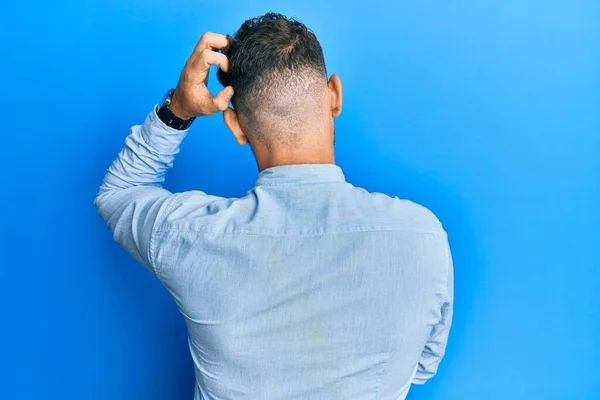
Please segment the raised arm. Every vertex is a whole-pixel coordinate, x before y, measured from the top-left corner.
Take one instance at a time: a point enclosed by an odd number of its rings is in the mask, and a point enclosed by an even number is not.
[[[125,146],[119,153],[116,159],[108,169],[94,201],[94,205],[112,233],[114,238],[118,242],[153,274],[158,275],[153,260],[153,235],[155,229],[166,214],[177,195],[171,193],[162,187],[167,170],[172,167],[174,158],[179,151],[179,146],[189,130],[178,130],[170,127],[157,116],[156,108],[148,114],[142,125],[133,126],[125,141]],[[176,117],[185,120],[201,115],[207,116],[226,109],[233,94],[233,89],[229,87],[223,89],[215,96],[211,95],[206,86],[210,65],[218,65],[226,72],[228,68],[228,61],[226,56],[216,51],[228,45],[226,36],[206,32],[201,38],[187,62],[182,72],[176,89],[172,97],[169,109]]]

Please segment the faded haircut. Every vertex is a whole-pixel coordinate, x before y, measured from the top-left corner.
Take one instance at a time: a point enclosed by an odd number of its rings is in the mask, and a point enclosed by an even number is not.
[[[272,142],[286,142],[290,144],[300,138],[287,138],[282,135],[272,135],[265,137],[264,132],[280,130],[284,125],[287,132],[302,132],[304,128],[310,129],[310,117],[320,118],[326,98],[327,75],[322,48],[313,32],[300,22],[277,13],[268,13],[263,16],[245,21],[233,36],[229,36],[229,46],[222,51],[229,58],[229,69],[227,73],[219,70],[217,74],[219,81],[225,86],[233,86],[235,93],[231,101],[240,119],[257,139],[268,145]]]

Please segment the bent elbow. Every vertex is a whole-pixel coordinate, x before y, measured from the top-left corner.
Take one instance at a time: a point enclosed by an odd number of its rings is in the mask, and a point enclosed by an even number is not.
[[[104,189],[101,185],[100,189],[96,195],[93,202],[94,206],[100,215],[104,217],[102,210],[103,211],[106,207],[107,201],[110,194],[110,191]]]
[[[95,208],[99,211],[101,206],[102,206],[105,192],[102,191],[101,188],[100,189],[96,195],[93,202]]]

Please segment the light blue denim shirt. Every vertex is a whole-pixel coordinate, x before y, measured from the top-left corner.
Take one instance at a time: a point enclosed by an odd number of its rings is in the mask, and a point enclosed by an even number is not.
[[[172,296],[187,325],[189,348],[194,362],[196,381],[194,399],[404,399],[412,383],[422,384],[435,374],[447,344],[453,310],[453,267],[446,234],[438,220],[429,210],[412,202],[358,188],[345,181],[343,171],[334,164],[291,165],[268,168],[259,173],[253,188],[240,198],[224,198],[197,191],[172,193],[161,187],[187,131],[177,131],[164,125],[152,110],[142,125],[133,126],[119,155],[108,170],[94,203],[117,242],[159,279]]]

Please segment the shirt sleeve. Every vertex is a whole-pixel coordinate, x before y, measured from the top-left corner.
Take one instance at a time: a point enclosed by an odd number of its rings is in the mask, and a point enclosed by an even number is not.
[[[170,192],[162,187],[167,170],[172,167],[175,156],[179,151],[180,144],[188,132],[187,130],[176,130],[167,126],[158,118],[155,108],[146,118],[143,124],[133,126],[125,140],[125,145],[107,171],[94,201],[95,207],[118,243],[132,256],[146,267],[153,275],[158,276],[153,260],[153,235],[156,228],[177,195]]]
[[[412,381],[413,384],[423,384],[436,374],[440,363],[445,353],[453,315],[454,281],[453,261],[447,240],[446,240],[447,258],[447,262],[445,298],[441,306],[440,314],[441,316],[439,321],[432,329],[428,340],[420,357],[415,375]]]

